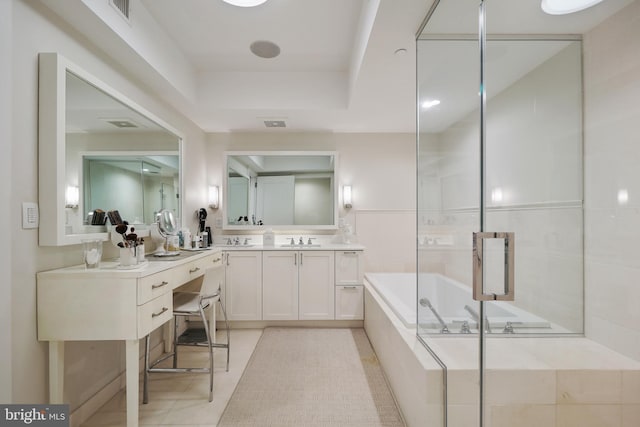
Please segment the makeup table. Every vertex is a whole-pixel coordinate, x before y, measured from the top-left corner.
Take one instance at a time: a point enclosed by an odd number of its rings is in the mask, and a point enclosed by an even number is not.
[[[218,248],[196,252],[181,252],[179,256],[167,258],[155,258],[147,257],[147,261],[139,265],[126,268],[113,261],[102,262],[99,269],[86,269],[84,265],[75,266],[37,273],[37,305],[38,341],[49,341],[49,399],[52,404],[63,403],[64,377],[64,341],[87,341],[124,340],[126,344],[126,371],[127,427],[138,427],[139,363],[139,340],[172,318],[173,290],[201,276],[210,267],[222,267],[222,255]]]

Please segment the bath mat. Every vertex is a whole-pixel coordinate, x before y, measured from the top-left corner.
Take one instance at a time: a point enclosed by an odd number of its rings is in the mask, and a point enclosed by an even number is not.
[[[221,418],[218,427],[398,427],[404,424],[364,330],[359,329],[266,328]]]

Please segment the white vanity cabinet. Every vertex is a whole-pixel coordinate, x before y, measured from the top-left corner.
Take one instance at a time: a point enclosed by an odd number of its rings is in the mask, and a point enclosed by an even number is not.
[[[336,251],[335,256],[335,320],[360,320],[364,319],[364,301],[363,303],[364,294],[362,260],[362,251]]]
[[[334,262],[335,257],[333,251],[300,251],[298,271],[299,283],[298,291],[299,293],[299,302],[298,315],[300,320],[333,320],[335,311],[334,304],[335,293],[334,278],[334,273],[335,269]]]
[[[263,320],[298,320],[298,274],[299,252],[295,251],[265,251],[263,254],[263,280],[262,284],[263,298]]]
[[[229,320],[262,320],[262,251],[228,251],[224,253],[225,273],[225,299],[227,314]]]
[[[263,255],[263,320],[334,320],[334,251],[265,251]]]

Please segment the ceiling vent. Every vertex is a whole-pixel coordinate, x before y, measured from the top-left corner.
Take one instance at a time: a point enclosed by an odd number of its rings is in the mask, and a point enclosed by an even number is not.
[[[139,125],[128,119],[108,119],[104,118],[100,120],[102,120],[118,128],[137,128],[140,126]]]
[[[267,128],[285,128],[286,124],[284,120],[265,120],[264,123]]]
[[[130,18],[130,1],[128,0],[109,0],[109,2],[128,22]]]

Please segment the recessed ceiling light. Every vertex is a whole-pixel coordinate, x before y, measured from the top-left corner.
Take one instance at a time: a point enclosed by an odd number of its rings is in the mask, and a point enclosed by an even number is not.
[[[280,47],[276,44],[270,41],[260,40],[254,42],[250,45],[250,49],[252,53],[259,57],[267,59],[277,57],[280,53]]]
[[[595,5],[601,2],[603,0],[542,0],[541,5],[542,10],[546,13],[554,15],[559,15],[577,12]]]
[[[266,2],[268,0],[222,0],[225,2],[232,5],[240,7],[252,7],[260,5]]]
[[[423,109],[427,109],[431,108],[440,104],[442,102],[439,100],[425,100],[421,105]]]

